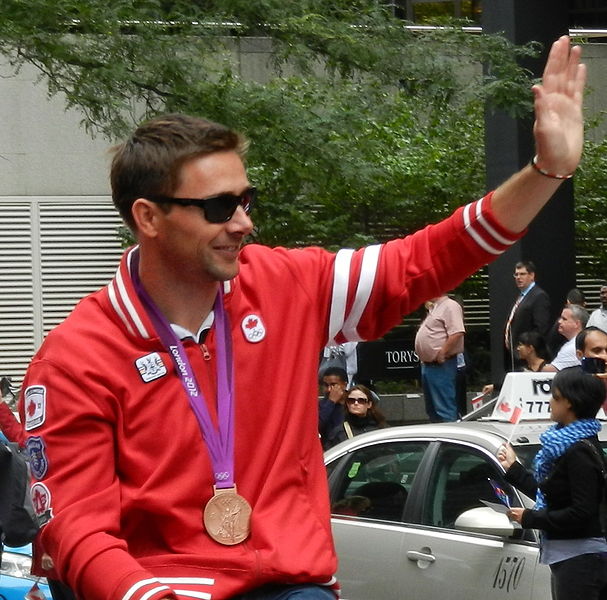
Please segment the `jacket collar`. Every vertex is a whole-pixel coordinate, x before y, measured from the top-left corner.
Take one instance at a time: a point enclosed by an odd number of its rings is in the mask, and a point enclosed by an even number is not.
[[[114,277],[106,287],[111,306],[131,336],[147,339],[158,338],[152,323],[135,290],[131,276],[131,272],[137,262],[136,258],[139,251],[139,246],[133,246],[124,253]],[[224,286],[224,294],[230,294],[233,286],[232,281],[225,281]]]

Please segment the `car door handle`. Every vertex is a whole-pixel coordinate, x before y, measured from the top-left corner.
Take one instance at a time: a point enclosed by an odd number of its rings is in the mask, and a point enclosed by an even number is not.
[[[406,554],[407,558],[412,561],[423,561],[432,563],[436,560],[435,555],[431,554],[428,548],[428,552],[412,551],[408,551]]]

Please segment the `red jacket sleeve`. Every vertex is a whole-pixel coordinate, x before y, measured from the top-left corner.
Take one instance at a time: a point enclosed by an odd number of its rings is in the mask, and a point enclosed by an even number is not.
[[[120,488],[116,473],[114,445],[112,404],[110,393],[102,383],[75,379],[71,373],[47,360],[34,358],[23,382],[20,414],[27,429],[29,420],[25,415],[29,385],[39,389],[38,396],[43,395],[44,417],[40,419],[41,425],[26,432],[26,437],[34,436],[44,439],[48,471],[42,479],[33,481],[32,497],[37,514],[42,517],[42,527],[39,535],[42,546],[54,558],[60,579],[69,584],[78,596],[92,600],[123,597],[134,585],[138,591],[132,599],[156,600],[175,597],[169,587],[163,585],[130,554],[125,541],[120,538]],[[51,335],[54,349],[68,343]],[[66,404],[78,403],[79,411],[65,411]],[[69,487],[64,484],[66,474],[71,476]],[[42,512],[36,507],[45,502]]]
[[[18,443],[22,448],[25,443],[25,433],[21,424],[16,418],[8,405],[4,402],[0,402],[0,430],[2,431],[9,441]]]
[[[494,216],[491,207],[491,193],[480,200],[458,209],[450,217],[403,238],[357,250],[341,250],[335,258],[331,305],[329,315],[328,344],[375,339],[402,321],[403,315],[409,314],[425,301],[439,296],[457,287],[462,281],[499,256],[526,233],[513,233],[501,226]]]

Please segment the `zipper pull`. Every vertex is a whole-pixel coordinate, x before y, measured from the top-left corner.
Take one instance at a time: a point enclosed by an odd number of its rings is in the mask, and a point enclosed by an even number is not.
[[[200,345],[202,350],[204,360],[208,360],[207,361],[211,360],[211,355],[206,345],[204,343]]]

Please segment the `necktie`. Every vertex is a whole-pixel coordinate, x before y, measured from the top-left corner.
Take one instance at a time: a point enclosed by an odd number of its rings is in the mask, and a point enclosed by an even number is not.
[[[506,325],[504,339],[506,348],[509,349],[511,348],[511,324],[515,313],[518,307],[522,301],[524,297],[522,294],[520,294],[513,306],[508,318]]]

